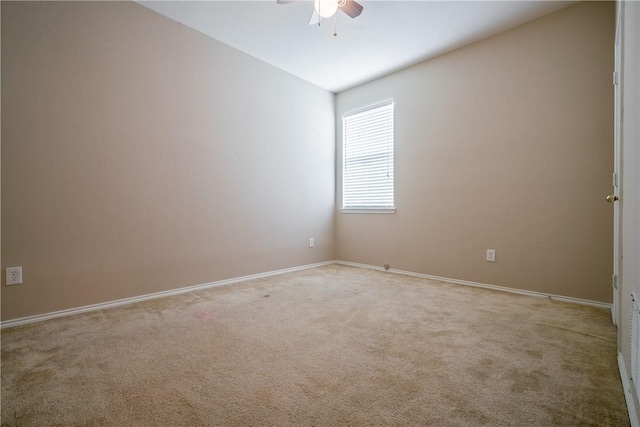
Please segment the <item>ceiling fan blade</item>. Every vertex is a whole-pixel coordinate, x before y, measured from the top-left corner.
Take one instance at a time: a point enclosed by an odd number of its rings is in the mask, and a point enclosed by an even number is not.
[[[345,0],[344,4],[338,7],[342,10],[342,11],[352,18],[356,18],[357,17],[362,13],[363,7],[363,6],[353,0]]]
[[[318,25],[320,22],[320,16],[314,9],[314,11],[309,22],[309,25]]]

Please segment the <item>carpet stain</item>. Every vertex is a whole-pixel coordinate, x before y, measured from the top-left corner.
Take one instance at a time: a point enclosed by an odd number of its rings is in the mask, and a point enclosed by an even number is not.
[[[541,380],[547,375],[539,370],[530,371],[526,371],[519,369],[511,369],[505,378],[507,380],[511,382],[510,391],[513,393],[536,392],[541,391]]]

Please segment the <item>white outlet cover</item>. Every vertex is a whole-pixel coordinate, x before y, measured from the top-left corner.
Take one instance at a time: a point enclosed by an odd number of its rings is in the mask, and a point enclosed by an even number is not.
[[[6,284],[9,285],[14,285],[21,284],[22,282],[22,267],[10,267],[6,269]]]

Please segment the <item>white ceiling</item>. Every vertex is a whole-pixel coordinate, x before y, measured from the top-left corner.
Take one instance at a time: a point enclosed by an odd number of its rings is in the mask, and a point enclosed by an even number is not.
[[[139,1],[140,4],[248,54],[323,88],[336,93],[519,25],[578,2],[545,0],[525,1],[392,1],[360,0],[365,9],[359,17],[352,19],[339,10],[335,18],[323,20],[320,27],[307,25],[314,9],[311,1],[297,1],[287,4],[277,4],[275,0],[237,1]],[[333,37],[334,23],[337,27],[337,37]]]

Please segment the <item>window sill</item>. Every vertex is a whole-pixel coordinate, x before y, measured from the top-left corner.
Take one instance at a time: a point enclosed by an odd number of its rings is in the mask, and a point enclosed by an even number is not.
[[[343,208],[339,211],[344,214],[395,214],[397,209],[393,208]]]

